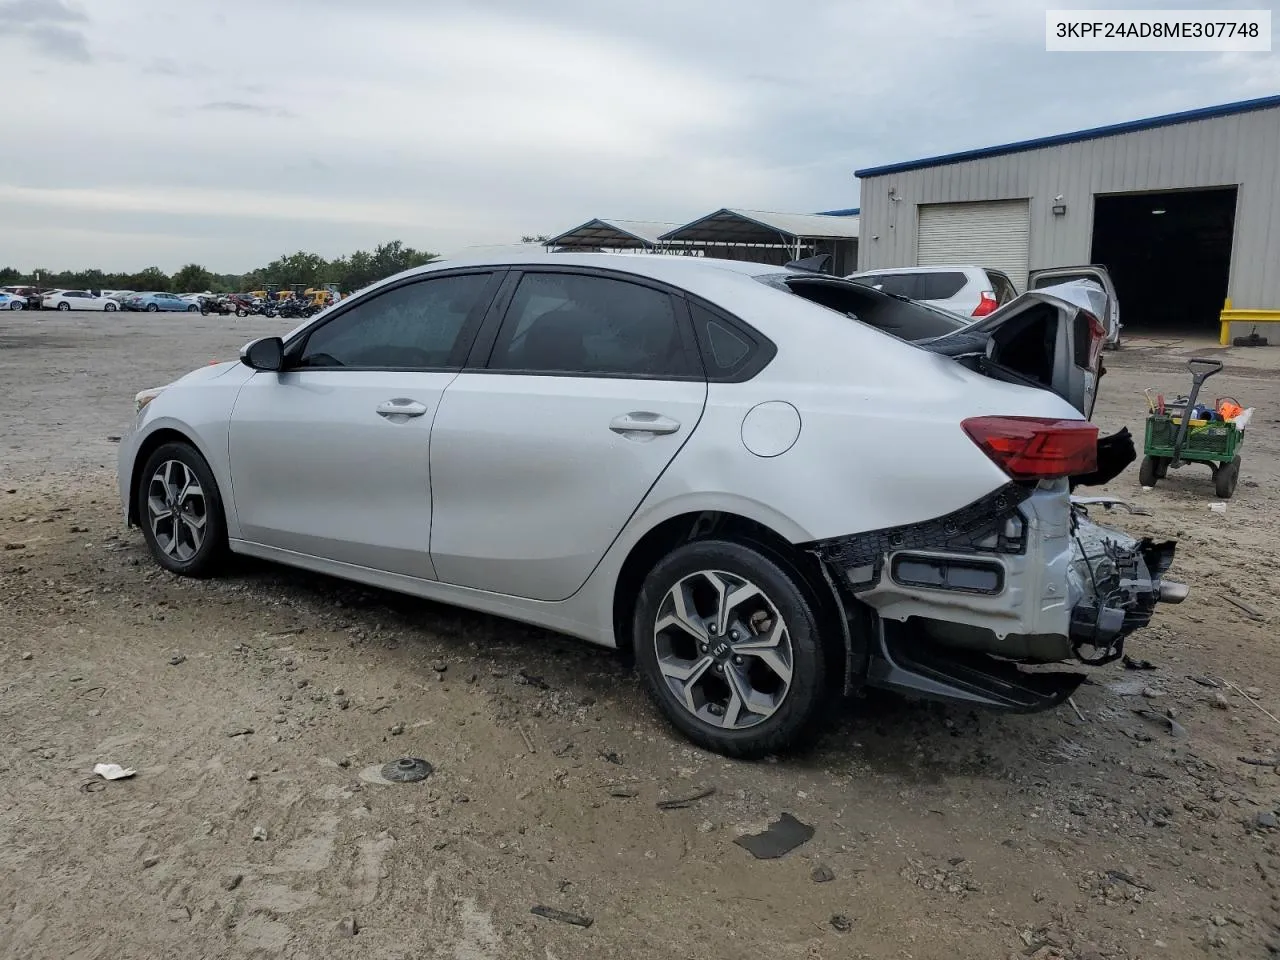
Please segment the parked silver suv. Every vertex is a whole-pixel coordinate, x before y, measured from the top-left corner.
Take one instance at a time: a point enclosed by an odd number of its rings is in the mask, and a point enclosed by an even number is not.
[[[967,318],[984,317],[1017,296],[1016,288],[1008,276],[999,270],[968,265],[920,266],[867,271],[853,274],[847,278],[893,294],[924,302]]]

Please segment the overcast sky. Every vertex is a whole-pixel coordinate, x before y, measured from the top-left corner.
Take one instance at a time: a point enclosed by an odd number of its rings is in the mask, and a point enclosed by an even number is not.
[[[1044,52],[1045,6],[1106,6],[1014,0],[803,0],[643,0],[635,3],[536,0],[0,0],[0,266],[127,269],[198,262],[218,271],[238,272],[300,248],[331,256],[393,238],[434,251],[518,240],[522,233],[556,233],[596,216],[684,222],[725,205],[805,213],[858,205],[856,168],[1280,92],[1280,54],[1085,54]]]

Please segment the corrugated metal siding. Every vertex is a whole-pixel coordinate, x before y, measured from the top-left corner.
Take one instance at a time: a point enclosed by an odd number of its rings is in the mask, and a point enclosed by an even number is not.
[[[1027,282],[1029,226],[1027,201],[1007,201],[920,205],[916,263],[922,266],[939,266],[953,264],[967,264],[1000,270],[1006,273],[1020,291],[1025,290]]]
[[[918,205],[1030,198],[1030,270],[1089,262],[1091,250],[1094,194],[1239,185],[1229,294],[1238,308],[1280,309],[1280,108],[1176,125],[1037,150],[871,177],[861,181],[859,270],[916,265]],[[1053,198],[1061,193],[1068,208],[1065,217],[1052,215]]]

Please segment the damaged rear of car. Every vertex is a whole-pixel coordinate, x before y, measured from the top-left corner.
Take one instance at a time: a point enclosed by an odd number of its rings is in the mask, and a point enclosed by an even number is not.
[[[1009,478],[1008,484],[974,504],[931,521],[808,544],[844,597],[846,612],[871,611],[870,622],[854,625],[874,637],[860,663],[863,682],[924,696],[1019,711],[1042,710],[1064,702],[1085,678],[1078,665],[1104,665],[1122,657],[1127,636],[1149,623],[1158,602],[1181,602],[1188,587],[1166,579],[1176,544],[1137,537],[1096,523],[1090,512],[1124,505],[1111,499],[1075,497],[1074,488],[1109,482],[1136,458],[1128,430],[1101,439],[1090,421],[1101,377],[1108,296],[1094,284],[1074,283],[1025,294],[981,321],[936,336],[910,337],[920,346],[990,378],[1053,392],[1072,405],[1081,420],[999,416],[965,418],[962,429]],[[899,298],[854,303],[860,292],[838,291],[832,282],[806,278],[790,282],[792,291],[832,306],[844,296],[852,318],[879,317],[888,331],[929,332],[939,324],[927,307]]]

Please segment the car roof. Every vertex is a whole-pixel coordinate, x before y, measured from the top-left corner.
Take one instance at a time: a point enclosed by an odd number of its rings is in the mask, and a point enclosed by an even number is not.
[[[701,272],[717,270],[755,276],[781,272],[786,269],[775,265],[717,258],[646,253],[539,253],[500,250],[495,252],[468,255],[465,251],[455,257],[439,259],[407,273],[465,266],[581,266],[602,269],[613,269],[661,280],[690,276]]]

